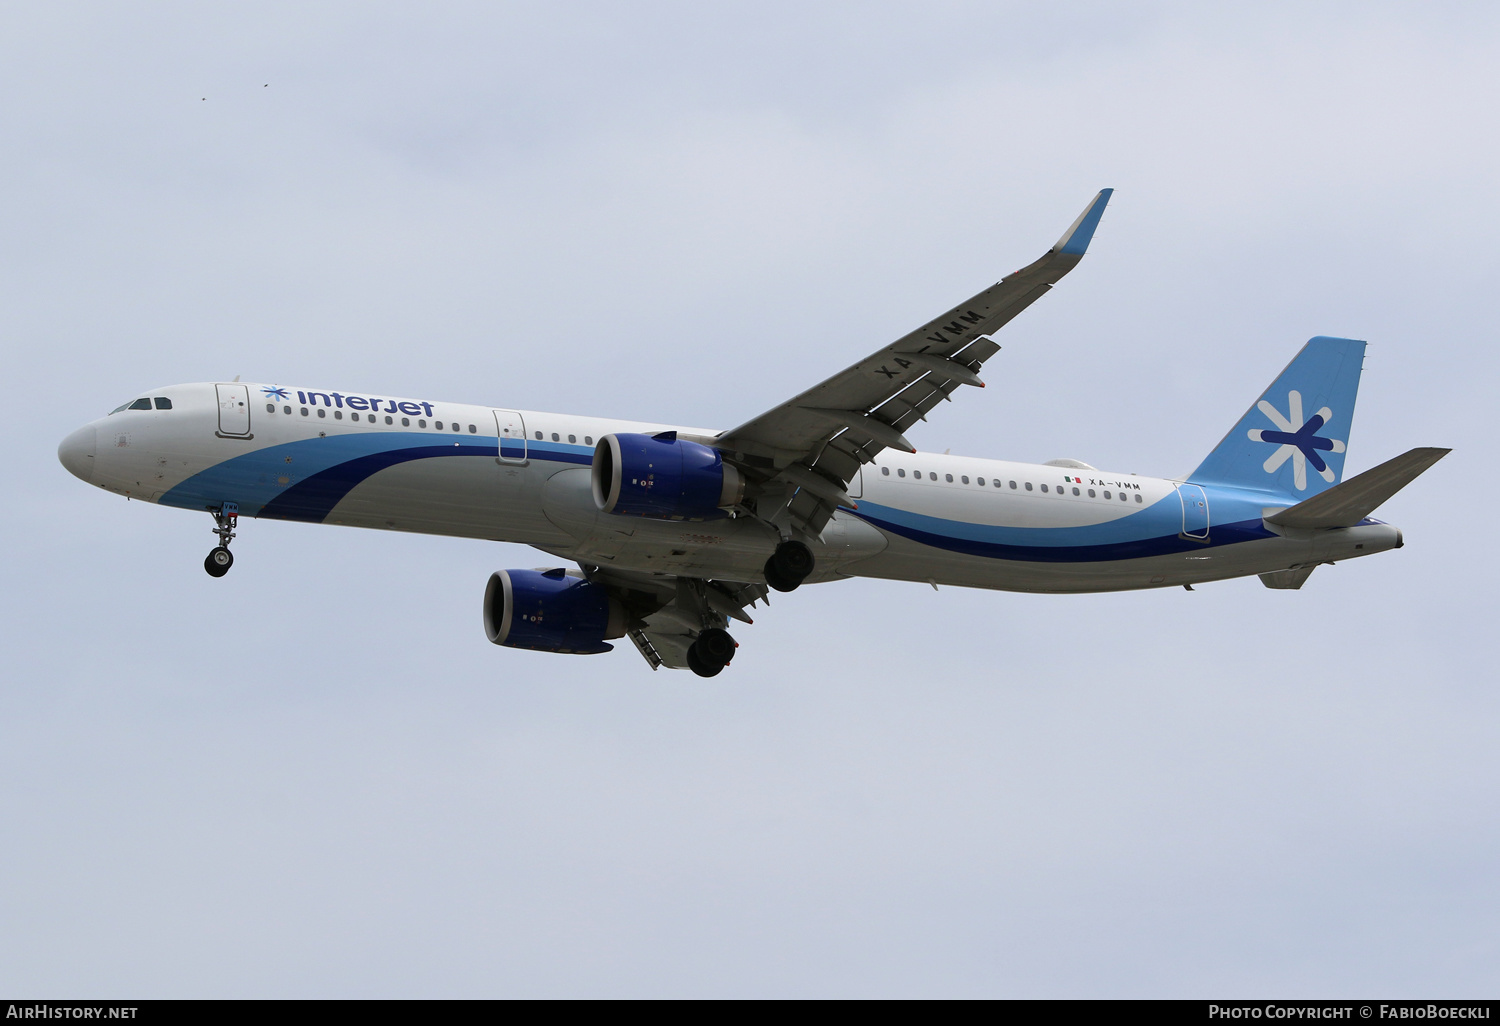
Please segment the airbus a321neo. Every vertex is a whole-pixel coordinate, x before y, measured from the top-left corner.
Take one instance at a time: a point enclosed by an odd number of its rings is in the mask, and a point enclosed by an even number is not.
[[[1043,257],[818,385],[728,431],[267,384],[208,382],[153,388],[68,436],[58,450],[63,466],[84,481],[128,497],[211,514],[219,542],[204,562],[209,575],[226,574],[239,515],[524,543],[578,566],[493,572],[483,595],[483,628],[496,645],[563,653],[602,653],[627,636],[649,664],[714,676],[730,663],[738,645],[725,628],[774,590],[859,576],[1024,592],[1072,593],[1182,586],[1255,574],[1271,589],[1299,589],[1318,565],[1401,547],[1402,534],[1369,514],[1450,450],[1419,447],[1346,481],[1340,480],[1366,343],[1342,338],[1313,337],[1192,474],[1180,479],[1141,477],[1062,458],[1038,465],[918,451],[906,434],[956,390],[982,386],[979,372],[1000,347],[991,337],[1080,262],[1112,192],[1104,189]]]

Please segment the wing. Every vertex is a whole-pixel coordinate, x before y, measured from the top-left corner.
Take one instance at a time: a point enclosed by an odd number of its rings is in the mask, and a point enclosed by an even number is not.
[[[851,505],[847,490],[858,469],[887,447],[915,451],[902,434],[961,384],[983,385],[976,372],[1000,347],[988,337],[1045,293],[1081,260],[1113,190],[1102,190],[1055,245],[1038,260],[884,348],[793,399],[716,438],[713,444],[746,470],[758,486],[757,515],[816,537],[839,505]]]
[[[688,668],[687,650],[700,632],[709,627],[726,628],[730,619],[752,623],[745,609],[768,597],[768,589],[764,584],[710,580],[583,565],[585,577],[601,585],[624,604],[632,619],[627,635],[652,667]]]

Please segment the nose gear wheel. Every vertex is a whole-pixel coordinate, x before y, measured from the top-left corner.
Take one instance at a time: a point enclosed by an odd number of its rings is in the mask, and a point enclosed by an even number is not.
[[[228,548],[221,546],[213,549],[204,560],[204,568],[209,575],[216,578],[224,576],[233,565],[233,556]]]

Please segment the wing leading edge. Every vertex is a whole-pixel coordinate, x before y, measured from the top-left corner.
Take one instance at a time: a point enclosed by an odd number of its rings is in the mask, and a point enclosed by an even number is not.
[[[886,447],[915,451],[903,434],[962,384],[984,386],[977,372],[1000,347],[989,337],[1046,292],[1082,259],[1113,191],[1104,188],[1051,249],[1040,258],[884,348],[781,405],[716,438],[713,444],[750,473],[760,486],[756,515],[810,537],[817,537],[838,506],[849,504],[847,489],[861,467]]]

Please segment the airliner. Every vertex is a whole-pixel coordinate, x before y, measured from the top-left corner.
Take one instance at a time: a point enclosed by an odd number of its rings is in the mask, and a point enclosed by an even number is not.
[[[1299,589],[1317,566],[1402,547],[1402,532],[1369,514],[1451,450],[1418,447],[1345,481],[1341,477],[1366,343],[1345,338],[1313,337],[1192,473],[1180,478],[1141,477],[1062,458],[1040,465],[918,451],[906,434],[962,389],[983,387],[980,370],[1001,349],[993,335],[1079,264],[1113,191],[1105,188],[1043,257],[807,391],[728,431],[271,384],[208,382],[153,388],[69,435],[58,448],[63,467],[86,482],[128,498],[211,514],[218,541],[203,565],[214,578],[228,573],[240,515],[524,543],[567,565],[495,571],[483,591],[483,625],[489,640],[499,646],[572,654],[607,653],[613,639],[628,638],[652,667],[685,668],[710,678],[730,664],[739,645],[727,628],[775,591],[856,577],[1036,593],[1077,593],[1172,587],[1256,575],[1271,589]]]

